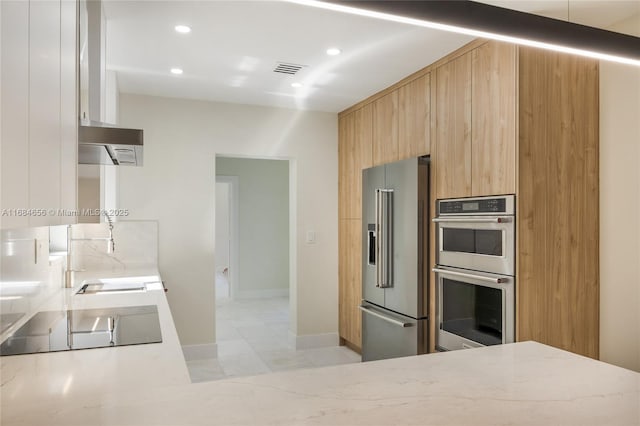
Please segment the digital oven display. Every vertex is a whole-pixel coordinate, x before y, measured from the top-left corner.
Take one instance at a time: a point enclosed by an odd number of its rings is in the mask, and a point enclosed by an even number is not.
[[[479,203],[477,202],[473,202],[475,203],[463,203],[462,208],[463,211],[477,211],[479,208]]]

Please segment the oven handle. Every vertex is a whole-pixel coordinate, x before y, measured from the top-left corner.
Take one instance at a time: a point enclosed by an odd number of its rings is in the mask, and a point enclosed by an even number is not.
[[[432,271],[436,273],[448,274],[454,276],[465,278],[474,279],[492,283],[495,284],[500,284],[509,282],[510,279],[506,277],[489,277],[467,273],[460,272],[443,269],[437,268],[433,268]]]
[[[513,221],[512,217],[506,216],[508,217],[498,217],[476,218],[472,218],[468,217],[462,218],[448,218],[444,217],[440,218],[434,218],[431,220],[435,223],[444,223],[448,222],[455,223],[508,223]]]
[[[360,305],[359,309],[365,313],[369,314],[386,321],[393,324],[405,328],[414,325],[410,322],[404,322],[388,316],[377,312],[370,308],[369,307]]]

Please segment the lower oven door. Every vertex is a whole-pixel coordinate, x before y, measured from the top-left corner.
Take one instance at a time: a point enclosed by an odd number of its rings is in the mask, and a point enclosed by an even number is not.
[[[439,350],[453,350],[508,343],[514,342],[515,302],[514,293],[515,277],[441,266],[433,269],[436,274],[437,289],[436,316],[437,326],[436,345]]]

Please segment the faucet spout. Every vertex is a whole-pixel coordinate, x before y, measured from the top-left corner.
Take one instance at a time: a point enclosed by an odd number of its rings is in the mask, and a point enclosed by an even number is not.
[[[109,239],[108,237],[109,242],[109,246],[107,252],[108,253],[114,253],[115,251],[115,242],[113,236],[113,229],[114,227],[113,222],[109,214],[105,211],[104,214],[106,216],[109,226]]]
[[[73,288],[75,281],[75,277],[74,272],[75,272],[72,268],[71,250],[72,244],[72,229],[71,225],[67,225],[67,254],[66,259],[65,282],[65,288]]]

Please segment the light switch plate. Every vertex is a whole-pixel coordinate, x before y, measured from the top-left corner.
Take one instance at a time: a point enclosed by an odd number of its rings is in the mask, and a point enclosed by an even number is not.
[[[306,243],[309,244],[315,244],[316,242],[316,235],[315,231],[307,231],[306,236]]]

